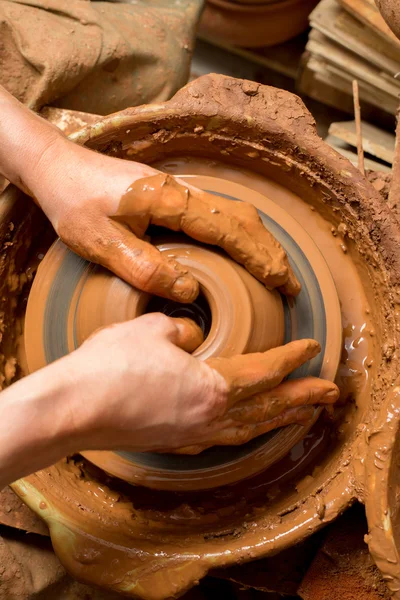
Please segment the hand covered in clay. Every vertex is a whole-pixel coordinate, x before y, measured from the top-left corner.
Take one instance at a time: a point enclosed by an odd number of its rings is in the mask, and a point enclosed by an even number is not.
[[[45,212],[62,240],[74,251],[89,260],[103,265],[134,286],[142,290],[182,302],[191,302],[196,298],[199,288],[197,281],[182,265],[162,254],[144,239],[148,226],[154,224],[185,233],[198,241],[219,246],[269,288],[279,288],[283,293],[294,296],[300,291],[300,286],[290,267],[284,250],[263,225],[255,208],[250,204],[235,202],[199,190],[163,174],[145,165],[100,154],[72,143],[55,128],[20,104],[0,86],[0,142],[0,173],[34,197]]]
[[[285,251],[269,232],[265,229],[255,208],[251,204],[235,202],[204,192],[142,164],[100,155],[63,139],[62,169],[57,172],[56,180],[50,175],[35,186],[34,193],[62,240],[73,250],[85,258],[103,265],[134,286],[144,291],[183,302],[193,302],[199,291],[198,283],[185,267],[173,259],[164,256],[144,238],[149,225],[156,225],[183,232],[198,241],[222,247],[233,259],[245,266],[247,270],[270,289],[279,288],[284,293],[295,296],[301,289],[288,262]]]
[[[172,319],[154,312],[129,322],[112,326],[95,334],[76,351],[62,360],[74,370],[79,386],[80,404],[85,415],[79,426],[81,438],[75,450],[90,449],[132,449],[138,451],[163,451],[196,454],[213,445],[239,445],[273,429],[294,423],[305,424],[313,415],[315,405],[334,404],[340,392],[334,383],[316,378],[307,378],[282,382],[291,371],[319,354],[319,344],[312,340],[300,340],[263,353],[227,358],[216,358],[203,362],[182,350],[193,351],[202,341],[202,332],[194,322],[186,319]]]
[[[283,381],[290,372],[318,354],[320,350],[318,343],[312,340],[300,340],[263,353],[202,361],[189,354],[203,341],[202,332],[192,320],[172,319],[158,313],[151,313],[129,322],[113,325],[94,334],[74,352],[22,379],[1,392],[0,415],[0,487],[23,476],[53,464],[65,456],[84,450],[108,450],[125,449],[134,451],[173,452],[195,454],[213,445],[239,445],[275,428],[295,423],[307,425],[317,405],[332,405],[338,399],[339,391],[334,383],[316,378]]]

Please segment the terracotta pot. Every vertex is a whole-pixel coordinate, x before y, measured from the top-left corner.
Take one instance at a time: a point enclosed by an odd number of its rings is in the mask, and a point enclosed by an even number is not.
[[[308,16],[319,0],[282,0],[273,2],[255,3],[238,3],[227,0],[209,0],[206,4],[200,23],[199,33],[211,39],[237,46],[241,46],[250,48],[271,46],[282,43],[296,36],[308,28]]]
[[[309,215],[322,215],[331,223],[333,232],[347,231],[345,251],[352,259],[355,274],[362,280],[375,327],[370,332],[375,358],[369,365],[369,391],[342,409],[335,437],[325,437],[326,444],[307,456],[301,470],[282,480],[282,472],[289,473],[294,464],[283,461],[272,470],[240,484],[192,494],[157,492],[108,479],[85,462],[65,461],[15,483],[12,487],[49,526],[55,551],[70,572],[78,579],[146,599],[157,600],[181,594],[212,569],[268,555],[297,543],[330,522],[355,501],[367,501],[371,549],[382,571],[394,578],[388,582],[398,599],[399,568],[392,555],[379,550],[383,537],[397,554],[398,503],[393,488],[396,478],[398,411],[397,388],[392,388],[399,371],[399,313],[394,308],[399,299],[400,253],[398,225],[380,196],[357,169],[318,138],[314,121],[298,97],[285,91],[211,74],[191,83],[165,104],[130,109],[105,118],[74,136],[76,141],[102,152],[151,163],[165,158],[188,155],[223,161],[280,183],[297,193],[309,206]],[[14,282],[31,250],[33,219],[40,218],[38,211],[11,187],[2,197],[1,239],[18,242],[8,246],[1,264],[1,296],[16,294]],[[11,307],[5,316],[4,347],[13,346],[15,312]],[[350,296],[355,282],[350,277],[346,284]]]
[[[264,5],[269,4],[274,4],[285,1],[286,0],[226,0],[229,2],[233,4],[257,5],[262,4]]]

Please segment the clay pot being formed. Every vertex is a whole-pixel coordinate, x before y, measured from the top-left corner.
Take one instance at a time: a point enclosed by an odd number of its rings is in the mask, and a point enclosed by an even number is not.
[[[233,2],[229,0],[209,0],[206,4],[200,23],[199,32],[206,37],[231,45],[251,48],[271,46],[282,43],[296,36],[307,29],[309,15],[319,0],[277,0],[270,2]]]
[[[80,580],[149,600],[158,600],[182,594],[210,570],[273,554],[298,542],[333,520],[355,501],[365,502],[369,523],[369,547],[395,596],[399,598],[398,530],[400,517],[396,498],[398,445],[396,441],[400,420],[396,382],[400,368],[399,346],[400,250],[398,224],[381,197],[357,169],[318,138],[314,121],[299,98],[285,91],[212,74],[192,82],[167,103],[130,109],[105,118],[73,136],[77,142],[110,155],[146,162],[183,176],[221,177],[234,183],[245,176],[248,190],[262,189],[277,203],[285,206],[311,235],[330,265],[341,304],[345,345],[337,379],[347,402],[335,410],[332,424],[321,418],[295,451],[256,477],[231,485],[201,492],[168,492],[132,486],[108,476],[81,457],[67,459],[13,484],[13,489],[48,524],[55,551],[69,571]],[[0,228],[1,240],[7,243],[0,265],[1,309],[4,313],[3,373],[9,373],[20,331],[15,325],[24,312],[24,283],[31,278],[28,266],[35,250],[31,242],[46,225],[45,218],[23,195],[10,186],[2,196]],[[198,161],[196,169],[188,158]]]
[[[196,176],[188,179],[208,191],[223,193],[234,201],[249,200],[261,203],[264,212],[260,213],[267,227],[285,248],[302,287],[296,301],[283,300],[278,291],[269,291],[244,269],[215,248],[205,248],[182,235],[153,240],[161,252],[175,258],[195,275],[201,286],[202,296],[190,306],[154,298],[132,287],[102,268],[84,261],[72,252],[59,240],[52,247],[41,264],[30,292],[25,321],[25,350],[30,373],[74,350],[99,328],[138,317],[146,312],[160,311],[171,316],[190,317],[199,323],[205,335],[204,343],[193,353],[200,359],[262,352],[296,339],[315,338],[321,345],[321,354],[289,375],[290,379],[311,375],[331,380],[335,378],[342,350],[341,311],[334,282],[327,265],[317,247],[297,222],[272,201],[242,186],[213,178]],[[254,475],[280,460],[302,439],[318,418],[322,409],[317,409],[307,423],[276,429],[243,445],[211,449],[196,456],[185,457],[159,453],[101,452],[90,451],[81,454],[108,473],[131,483],[164,490],[189,491],[214,488],[236,482]]]

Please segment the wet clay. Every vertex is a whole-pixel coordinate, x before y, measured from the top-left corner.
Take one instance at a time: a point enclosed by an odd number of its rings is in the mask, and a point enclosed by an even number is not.
[[[76,263],[76,270],[65,270],[64,266],[73,259],[59,241],[50,251],[43,262],[30,295],[26,319],[26,347],[31,371],[58,357],[48,353],[52,346],[63,346],[62,320],[67,328],[65,337],[70,352],[100,327],[140,316],[146,309],[146,295],[123,283],[110,273],[88,264],[79,276],[80,263]],[[240,453],[239,459],[230,452],[222,463],[207,462],[207,468],[188,461],[180,467],[155,461],[143,466],[140,456],[133,454],[130,461],[114,452],[85,452],[84,455],[107,472],[136,484],[144,484],[159,489],[200,489],[230,483],[256,473],[279,459],[303,436],[320,414],[310,406],[293,408],[280,415],[278,408],[294,393],[298,399],[308,398],[308,383],[299,381],[293,390],[293,383],[286,383],[279,392],[271,392],[268,401],[275,410],[258,426],[259,417],[251,424],[251,415],[262,414],[267,398],[259,397],[246,404],[242,402],[233,409],[232,419],[244,421],[242,428],[234,427],[201,445],[180,449],[179,453],[196,454],[212,445],[238,445],[288,423],[301,424],[281,431],[262,446],[252,447]],[[210,333],[195,354],[201,359],[232,356],[264,351],[282,344],[284,339],[282,302],[278,294],[270,292],[241,267],[210,247],[204,248],[195,245],[190,240],[157,244],[160,253],[153,259],[159,263],[177,259],[180,269],[188,269],[199,282],[211,308],[212,318]],[[277,272],[283,271],[287,289],[297,289],[292,282],[299,286],[293,272],[281,259],[283,250],[256,218],[249,219],[237,233],[240,216],[254,216],[247,205],[214,195],[196,191],[192,194],[190,186],[162,175],[138,182],[139,196],[137,207],[133,203],[131,190],[124,199],[120,219],[140,236],[146,231],[151,217],[153,224],[169,224],[172,229],[182,229],[199,237],[202,231],[207,241],[218,241],[234,255],[248,243],[244,227],[253,230],[252,248],[257,243],[255,256],[249,266],[255,273],[257,268],[272,265],[258,273],[268,283],[283,284],[283,279],[277,279]],[[301,371],[292,377],[320,376],[329,380],[335,377],[341,349],[341,324],[340,309],[331,275],[317,249],[296,221],[270,200],[259,195],[259,201],[264,211],[300,245],[303,255],[310,255],[311,269],[308,275],[319,280],[325,307],[320,306],[315,297],[313,307],[301,305],[289,307],[290,328],[286,330],[287,341],[319,335],[310,322],[308,329],[303,329],[307,320],[319,321],[325,329],[325,310],[329,316],[326,334],[322,335],[322,369]],[[251,201],[257,195],[246,187],[234,186],[221,179],[217,190]],[[299,366],[301,356],[314,358],[318,352],[316,344],[315,350],[304,346],[304,354],[290,356],[286,348],[285,376]],[[335,397],[325,398],[324,391],[335,390],[326,382],[315,382],[313,391],[314,405],[334,401]],[[316,295],[307,278],[304,265],[293,255],[292,260],[304,277],[305,293],[312,297]],[[237,360],[232,372],[224,375],[230,383],[246,364],[245,358]],[[199,178],[193,182],[205,189],[213,189],[217,182]],[[68,317],[60,310],[72,293],[72,301],[68,308]],[[221,372],[223,365],[218,359],[209,364]],[[240,384],[244,397],[249,393],[243,379]],[[262,363],[263,356],[250,361]],[[207,220],[212,225],[207,228],[202,222]],[[266,358],[265,375],[270,358]],[[215,224],[209,214],[216,215]],[[153,194],[161,189],[165,194]],[[195,203],[196,195],[202,199]]]
[[[179,182],[167,174],[161,174],[135,181],[122,198],[114,219],[128,226],[139,238],[143,238],[150,225],[162,226],[174,231],[182,231],[191,238],[203,243],[221,246],[236,262],[245,266],[248,272],[271,289],[278,288],[284,293],[291,296],[297,296],[300,291],[300,285],[295,276],[282,247],[262,224],[261,219],[257,217],[253,207],[242,203],[234,205],[225,198],[210,194]]]
[[[335,412],[333,422],[322,420],[284,460],[251,480],[205,492],[171,493],[130,486],[105,475],[82,459],[63,461],[15,484],[14,488],[27,504],[48,521],[55,550],[76,578],[151,600],[180,595],[213,568],[250,560],[278,552],[304,538],[333,520],[355,500],[364,500],[366,487],[376,509],[369,527],[375,540],[377,529],[386,535],[381,517],[389,514],[379,499],[389,497],[383,479],[379,479],[380,495],[369,484],[369,473],[387,473],[374,453],[389,446],[394,434],[386,425],[391,404],[385,399],[400,370],[398,353],[400,261],[398,225],[375,190],[350,163],[317,138],[314,121],[299,99],[284,91],[219,76],[206,76],[186,87],[164,106],[135,108],[107,118],[77,135],[74,139],[97,150],[150,163],[177,156],[202,156],[214,161],[225,161],[241,170],[251,170],[253,179],[272,186],[277,202],[282,192],[280,184],[304,200],[300,203],[285,192],[289,208],[297,206],[296,218],[306,226],[313,220],[329,223],[311,233],[324,244],[335,248],[331,255],[353,267],[348,280],[341,283],[340,270],[331,266],[341,300],[354,291],[353,300],[341,309],[347,321],[346,358],[362,365],[359,385],[350,391],[356,399]],[[374,361],[368,370],[366,355]],[[379,567],[386,569],[384,556]],[[359,281],[364,283],[359,297]]]
[[[342,222],[335,226],[325,219],[323,210],[318,211],[301,200],[298,196],[276,184],[252,173],[208,161],[189,160],[176,158],[172,161],[157,163],[156,167],[174,174],[190,175],[201,174],[239,183],[264,195],[271,198],[295,218],[316,243],[329,267],[340,299],[344,342],[341,361],[337,378],[337,382],[341,390],[341,396],[344,401],[350,400],[355,402],[366,393],[370,369],[373,365],[375,331],[371,318],[371,310],[354,262],[362,268],[358,253],[353,247],[353,243],[349,235],[348,227]],[[262,210],[263,206],[257,206]]]
[[[342,391],[342,399],[351,402],[335,415],[336,425],[325,418],[293,449],[288,457],[269,470],[246,483],[206,492],[184,493],[153,492],[139,487],[133,491],[112,479],[105,479],[101,471],[94,470],[82,461],[69,460],[63,469],[57,468],[56,486],[58,502],[64,497],[71,508],[78,501],[82,514],[95,510],[98,501],[102,507],[103,523],[119,522],[118,535],[122,541],[132,528],[132,522],[140,529],[141,518],[152,524],[146,538],[157,540],[161,534],[163,548],[176,543],[172,541],[179,532],[179,523],[184,527],[185,535],[190,531],[191,544],[198,544],[200,532],[216,544],[221,531],[230,539],[229,546],[234,552],[236,534],[229,533],[229,527],[245,518],[250,506],[256,515],[267,498],[273,504],[284,492],[295,500],[296,496],[311,485],[316,485],[324,474],[323,459],[316,469],[312,465],[314,460],[324,454],[336,438],[350,434],[352,427],[347,423],[355,409],[364,411],[369,385],[368,376],[373,366],[367,367],[369,356],[373,354],[374,342],[373,329],[369,314],[370,309],[355,266],[352,260],[352,243],[341,226],[335,228],[301,199],[282,187],[256,175],[216,163],[178,159],[156,165],[162,169],[179,174],[199,173],[237,182],[267,194],[294,216],[316,241],[330,264],[341,301],[345,345],[338,381]],[[88,295],[86,315],[96,313],[92,298],[101,297],[102,293],[85,290]],[[114,472],[112,453],[100,453],[103,459],[96,463]],[[68,483],[59,488],[65,467],[68,471]],[[72,508],[68,516],[78,524],[77,516]],[[88,318],[81,318],[81,327],[88,326]],[[95,462],[97,453],[85,453]],[[323,515],[327,509],[322,505],[318,509]],[[354,294],[349,294],[349,280]],[[140,571],[141,580],[146,576]],[[90,333],[86,330],[83,337]]]

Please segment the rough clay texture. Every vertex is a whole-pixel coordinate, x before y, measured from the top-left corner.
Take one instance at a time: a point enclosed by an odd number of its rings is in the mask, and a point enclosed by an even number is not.
[[[31,533],[36,533],[42,535],[48,535],[48,529],[45,523],[23,503],[21,499],[8,487],[6,487],[0,491],[0,524],[15,528]]]
[[[400,14],[398,2],[397,0],[375,0],[376,3],[380,11],[386,22],[394,33],[400,40]]]
[[[47,104],[101,114],[106,114],[147,102],[159,102],[167,99],[187,81],[196,25],[204,0],[184,0],[178,3],[167,0],[137,0],[133,4],[114,2],[87,2],[80,0],[70,0],[67,4],[62,0],[3,0],[0,4],[0,83],[20,100],[35,110]]]
[[[119,594],[92,588],[74,581],[66,572],[56,556],[48,539],[35,535],[30,535],[8,529],[0,532],[0,600],[119,600],[123,597]]]
[[[399,372],[399,326],[397,310],[400,275],[400,246],[397,222],[374,187],[347,161],[318,138],[314,121],[298,97],[286,92],[254,83],[212,75],[200,78],[182,90],[168,104],[128,110],[94,124],[75,136],[76,141],[117,156],[150,162],[169,156],[188,154],[223,160],[274,179],[295,192],[337,226],[342,223],[347,232],[348,243],[359,256],[357,268],[362,275],[375,323],[376,348],[375,366],[371,373],[373,392],[349,418],[348,426],[336,442],[328,438],[317,468],[293,489],[287,482],[258,489],[257,502],[250,495],[254,481],[234,490],[221,488],[216,495],[204,494],[191,501],[184,495],[160,496],[151,490],[127,488],[90,468],[84,461],[66,460],[13,486],[30,507],[49,523],[54,547],[68,569],[78,578],[151,600],[180,595],[213,568],[231,565],[273,554],[303,539],[335,518],[356,499],[376,501],[374,489],[367,489],[376,458],[366,460],[378,413],[382,416],[381,443],[389,443],[393,432],[385,426],[384,416],[389,406],[386,397]],[[369,528],[380,526],[379,514]]]
[[[303,600],[337,600],[338,596],[343,600],[390,600],[391,595],[369,553],[368,548],[364,541],[364,536],[367,532],[367,526],[361,506],[356,506],[348,511],[335,525],[330,528],[311,566],[307,572],[297,592]]]

